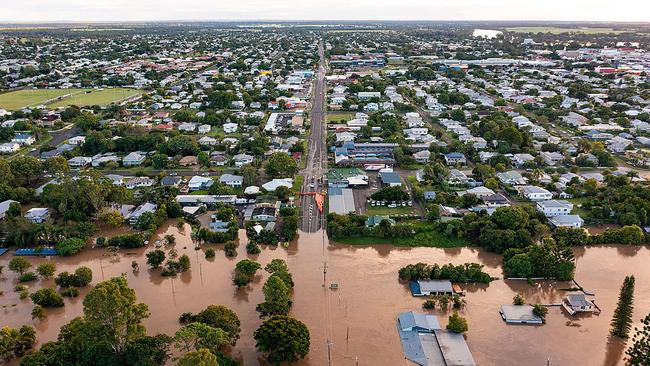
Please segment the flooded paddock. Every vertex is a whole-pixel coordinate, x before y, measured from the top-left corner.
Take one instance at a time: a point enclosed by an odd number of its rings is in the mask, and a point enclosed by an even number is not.
[[[103,249],[87,249],[73,257],[54,257],[58,271],[71,271],[82,265],[90,267],[94,275],[93,283],[125,273],[131,287],[135,289],[139,301],[149,304],[151,316],[144,322],[149,332],[173,334],[179,327],[178,316],[184,312],[196,312],[211,304],[222,304],[233,309],[242,321],[242,333],[231,354],[245,365],[266,365],[254,347],[253,332],[261,322],[254,306],[263,301],[262,286],[268,274],[262,270],[249,287],[237,291],[230,279],[235,262],[250,257],[264,265],[275,257],[287,260],[295,282],[293,316],[306,323],[311,332],[311,349],[309,357],[296,365],[328,365],[328,347],[334,365],[372,365],[406,365],[395,326],[398,312],[421,309],[423,299],[411,297],[406,285],[397,280],[399,267],[416,262],[461,264],[467,262],[477,262],[485,265],[484,271],[501,278],[501,257],[476,248],[395,248],[384,245],[364,247],[327,244],[321,233],[303,234],[288,247],[264,247],[259,255],[248,256],[245,251],[245,233],[241,230],[236,258],[225,258],[222,245],[203,245],[217,249],[216,258],[207,261],[202,251],[196,251],[190,237],[189,224],[180,230],[170,223],[161,229],[154,241],[170,233],[176,237],[175,247],[179,254],[188,254],[191,259],[191,270],[174,278],[161,277],[160,270],[148,270],[144,253],[152,249],[122,250],[114,258]],[[506,325],[498,315],[499,305],[511,303],[514,294],[520,291],[530,303],[558,303],[572,283],[540,282],[532,286],[523,281],[497,280],[488,285],[465,285],[467,306],[460,312],[469,320],[467,342],[478,365],[544,365],[549,359],[552,365],[622,365],[624,346],[621,342],[608,342],[609,325],[623,278],[630,273],[636,276],[634,311],[635,326],[650,310],[650,250],[645,247],[601,246],[576,249],[577,267],[576,280],[587,290],[596,294],[595,301],[603,309],[600,315],[570,317],[557,308],[551,308],[544,326],[526,326]],[[48,318],[41,322],[31,320],[32,302],[28,299],[20,300],[14,290],[16,276],[6,268],[10,256],[6,253],[0,260],[0,265],[5,265],[5,273],[0,285],[4,295],[0,297],[2,325],[17,327],[27,323],[37,328],[39,342],[55,339],[61,326],[82,313],[82,299],[89,289],[83,289],[80,298],[66,300],[65,308],[47,310]],[[54,280],[37,281],[30,284],[35,288],[54,285]],[[444,327],[447,322],[447,313],[435,311]],[[134,259],[141,269],[135,274],[130,267]],[[31,258],[34,266],[47,259]],[[331,283],[338,283],[338,290],[329,289]]]

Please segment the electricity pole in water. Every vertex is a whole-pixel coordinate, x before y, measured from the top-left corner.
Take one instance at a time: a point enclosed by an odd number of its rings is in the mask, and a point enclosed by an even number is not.
[[[327,263],[325,260],[323,267],[323,287],[326,287],[326,281],[327,267]]]
[[[328,352],[328,366],[331,366],[331,342],[328,338],[327,342]]]

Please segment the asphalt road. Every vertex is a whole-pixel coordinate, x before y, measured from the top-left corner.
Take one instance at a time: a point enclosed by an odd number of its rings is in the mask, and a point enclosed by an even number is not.
[[[327,189],[324,180],[325,169],[323,166],[327,157],[325,145],[325,137],[324,124],[325,114],[324,110],[325,92],[325,81],[326,67],[322,41],[319,45],[319,52],[320,62],[313,90],[311,117],[311,128],[308,146],[308,155],[307,166],[301,173],[305,179],[301,188],[301,193],[306,194],[301,196],[301,212],[300,229],[305,232],[315,232],[321,229],[324,225],[324,214],[319,211],[315,201],[315,196],[307,193],[323,192]]]
[[[47,143],[50,145],[55,147],[59,145],[65,141],[73,137],[77,136],[81,134],[81,130],[69,124],[68,126],[54,132],[50,132],[52,139]],[[39,157],[40,153],[37,148],[33,151],[29,151],[26,155],[35,157]]]

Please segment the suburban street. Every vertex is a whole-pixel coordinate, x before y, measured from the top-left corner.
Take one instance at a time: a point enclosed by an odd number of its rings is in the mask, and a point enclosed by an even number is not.
[[[326,66],[322,41],[319,45],[319,51],[320,63],[314,85],[311,114],[311,133],[308,144],[308,158],[306,167],[302,173],[304,178],[303,185],[301,189],[301,214],[300,229],[305,232],[316,232],[323,226],[324,216],[319,210],[316,204],[316,198],[315,193],[322,193],[326,188],[324,177],[325,170],[323,167],[323,162],[326,158],[324,131],[325,126],[324,122],[325,118],[324,107]]]

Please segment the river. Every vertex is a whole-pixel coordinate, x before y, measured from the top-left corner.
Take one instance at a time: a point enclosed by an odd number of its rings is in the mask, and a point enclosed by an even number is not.
[[[189,224],[180,230],[170,223],[158,231],[158,239],[169,233],[177,237],[175,246],[179,254],[187,253],[191,257],[192,270],[173,279],[160,277],[159,270],[147,270],[145,249],[122,251],[113,258],[103,249],[87,249],[73,257],[56,257],[57,271],[71,271],[84,264],[94,272],[94,283],[125,273],[130,286],[134,288],[140,301],[148,304],[152,315],[144,322],[149,332],[173,334],[179,327],[178,316],[184,312],[197,312],[211,304],[222,304],[233,309],[242,321],[241,337],[231,353],[245,365],[266,365],[254,347],[253,332],[261,322],[254,306],[263,301],[262,286],[268,274],[262,271],[248,288],[238,290],[231,284],[230,277],[236,261],[249,257],[264,265],[274,258],[286,259],[295,281],[293,316],[306,323],[311,332],[311,349],[309,357],[296,365],[327,365],[328,343],[334,365],[362,365],[404,365],[405,361],[395,327],[397,314],[402,311],[420,310],[423,300],[411,297],[407,287],[397,280],[397,270],[404,265],[421,261],[431,263],[452,263],[477,262],[485,265],[484,270],[494,276],[501,277],[501,257],[476,248],[439,249],[435,248],[396,248],[384,245],[366,247],[326,244],[322,233],[303,234],[286,249],[281,247],[264,247],[260,255],[248,256],[245,251],[245,233],[241,231],[236,258],[225,258],[222,245],[215,245],[217,257],[207,261],[201,251],[195,251],[189,235]],[[577,267],[576,279],[587,290],[596,293],[596,302],[603,310],[600,315],[569,317],[557,308],[551,308],[544,326],[509,326],[502,321],[498,313],[500,304],[510,304],[515,293],[520,292],[532,303],[557,303],[571,284],[546,281],[530,286],[524,281],[495,281],[488,285],[465,285],[467,305],[462,312],[469,322],[467,342],[478,365],[544,365],[549,358],[552,365],[620,365],[624,346],[619,342],[608,343],[608,328],[624,275],[634,274],[637,278],[634,315],[635,325],[650,311],[650,249],[643,247],[600,246],[576,249]],[[10,256],[6,253],[0,260],[0,265],[5,265],[5,275],[0,281],[2,325],[17,327],[28,323],[37,328],[39,342],[56,339],[60,327],[82,312],[82,296],[89,290],[85,288],[79,298],[66,300],[65,308],[47,310],[48,318],[41,322],[31,320],[31,300],[20,300],[13,290],[16,276],[6,269]],[[53,280],[32,283],[34,288],[53,285]],[[133,260],[139,262],[140,272],[134,273],[130,267]],[[437,311],[442,325],[447,323],[447,314]],[[338,283],[339,290],[329,290],[329,283]],[[34,258],[30,262],[36,265],[46,259]],[[327,287],[323,287],[325,260]]]

